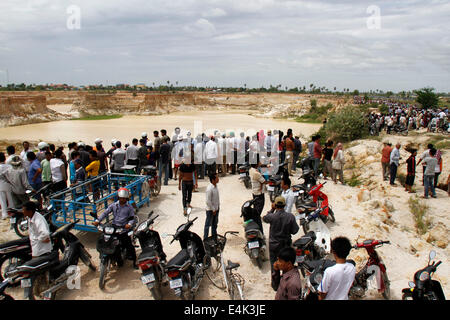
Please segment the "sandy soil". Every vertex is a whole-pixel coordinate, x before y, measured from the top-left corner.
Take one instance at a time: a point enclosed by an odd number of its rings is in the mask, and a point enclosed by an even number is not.
[[[441,249],[423,241],[417,246],[417,236],[414,231],[412,216],[405,201],[406,197],[401,187],[393,188],[385,199],[389,199],[395,206],[395,211],[391,213],[392,225],[385,228],[383,221],[383,210],[367,209],[367,203],[358,202],[357,195],[358,189],[329,182],[324,186],[324,192],[328,194],[337,219],[336,224],[329,224],[332,236],[344,235],[353,241],[358,237],[390,240],[393,244],[382,247],[378,250],[386,265],[391,283],[392,299],[401,299],[401,289],[405,287],[417,269],[426,266],[428,252],[431,248],[437,251],[437,258],[443,261],[434,278],[441,281],[446,295],[450,294],[449,278],[448,249]],[[225,249],[224,257],[240,264],[239,272],[246,280],[244,291],[248,299],[273,299],[275,294],[270,286],[270,269],[268,261],[261,270],[253,264],[243,250],[245,243],[240,208],[244,201],[251,198],[251,193],[238,181],[238,177],[229,175],[221,179],[219,186],[221,198],[221,208],[218,231],[222,234],[229,230],[239,231],[239,236],[230,238]],[[110,273],[105,291],[98,289],[98,272],[89,271],[86,266],[81,265],[81,290],[65,290],[58,293],[58,299],[116,299],[120,300],[153,299],[141,282],[139,270],[133,270],[129,261],[124,267]],[[138,213],[143,220],[151,209],[160,215],[153,227],[161,233],[173,233],[179,225],[187,221],[182,213],[181,193],[177,187],[177,182],[172,180],[157,198],[151,201],[150,208],[144,207]],[[199,217],[191,229],[202,236],[205,217],[205,195],[206,181],[199,181],[200,192],[193,194],[192,203],[193,207],[192,218]],[[227,293],[213,286],[209,280],[205,277],[196,299],[228,299]],[[438,209],[448,207],[448,195],[439,189],[437,199],[430,201],[432,215],[438,214],[447,219],[448,212],[443,212]],[[98,254],[95,248],[97,234],[77,232],[78,236],[91,254],[98,266]],[[165,252],[170,258],[180,250],[178,242],[169,245],[171,238],[162,239]],[[15,234],[8,230],[8,220],[0,222],[2,238],[16,238]],[[367,257],[366,252],[353,250],[351,256],[361,265]],[[366,299],[383,299],[374,288],[367,293]],[[21,299],[23,295],[20,288],[9,289],[15,298]],[[176,299],[168,288],[164,288],[165,299]],[[410,248],[413,243],[417,248],[417,252],[413,253]],[[267,196],[264,212],[270,208]],[[265,233],[268,234],[269,226],[264,224]],[[294,239],[304,233],[301,229]],[[372,198],[379,196],[373,192]]]

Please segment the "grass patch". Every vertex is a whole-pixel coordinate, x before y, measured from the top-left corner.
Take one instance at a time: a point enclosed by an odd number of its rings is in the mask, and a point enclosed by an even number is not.
[[[323,118],[320,115],[316,114],[309,114],[310,113],[295,118],[295,121],[299,122],[308,123],[319,124],[323,122]]]
[[[410,210],[414,217],[416,228],[418,233],[421,235],[425,234],[428,230],[431,224],[430,220],[429,219],[425,217],[429,207],[421,201],[420,201],[418,197],[417,196],[415,197],[410,197],[408,201],[408,203]]]
[[[360,178],[360,175],[353,173],[351,178],[347,181],[346,180],[346,184],[352,187],[355,187],[363,184],[363,182]]]
[[[448,138],[444,136],[432,136],[427,140],[426,144],[433,144],[435,148],[440,149],[450,149],[450,138]]]
[[[122,115],[91,115],[83,117],[70,119],[73,120],[106,120],[122,118],[124,116]]]

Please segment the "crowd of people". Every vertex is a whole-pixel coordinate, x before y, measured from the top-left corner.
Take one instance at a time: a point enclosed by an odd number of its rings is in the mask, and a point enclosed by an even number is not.
[[[354,98],[354,104],[370,104],[375,103],[379,105],[386,105],[388,108],[386,113],[377,113],[373,112],[369,114],[369,122],[375,135],[384,130],[389,134],[396,128],[400,130],[418,130],[421,128],[425,128],[429,131],[435,132],[440,129],[440,130],[448,133],[450,129],[448,120],[449,112],[448,108],[434,109],[422,109],[413,104],[399,102],[394,100],[386,99],[372,99],[366,100],[362,97],[358,96]]]
[[[424,198],[428,198],[430,193],[432,198],[436,198],[436,192],[435,190],[438,184],[439,177],[442,171],[443,165],[443,160],[441,150],[437,150],[432,144],[428,144],[426,150],[420,155],[418,163],[416,160],[417,149],[409,148],[406,150],[411,154],[406,161],[407,167],[407,174],[405,184],[405,191],[412,193],[416,193],[412,188],[414,184],[417,172],[416,167],[422,163],[423,171],[422,185],[424,186]],[[401,144],[397,143],[394,149],[392,148],[392,144],[386,141],[382,150],[382,156],[381,160],[382,170],[382,174],[384,181],[389,180],[391,186],[398,186],[395,182],[397,175],[397,171],[400,164],[400,152]],[[446,184],[450,186],[450,176],[449,174]],[[450,187],[447,192],[450,196]]]

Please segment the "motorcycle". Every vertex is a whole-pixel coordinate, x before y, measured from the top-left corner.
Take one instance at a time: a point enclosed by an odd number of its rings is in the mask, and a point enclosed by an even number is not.
[[[32,252],[30,241],[28,237],[24,237],[16,240],[14,240],[0,244],[0,281],[3,281],[6,273],[13,270],[18,266],[32,259],[31,251]],[[50,232],[54,232],[59,228],[53,224],[51,220],[51,216],[52,212],[50,207],[43,215],[46,219],[49,225]],[[54,240],[53,247],[60,250],[62,254],[64,251],[65,245],[62,238],[58,236]],[[24,223],[27,223],[26,229],[28,229],[28,221],[24,219]]]
[[[105,224],[99,224],[97,228],[102,234],[97,241],[96,249],[99,253],[100,259],[100,263],[99,270],[100,268],[99,288],[103,291],[105,284],[107,274],[112,264],[114,264],[121,268],[128,253],[121,240],[121,236],[126,232],[129,237],[133,236],[135,230],[131,229],[127,229],[117,226],[112,223],[107,223]],[[89,213],[96,219],[98,219],[97,213]],[[129,217],[130,222],[135,217]]]
[[[269,192],[270,202],[274,202],[275,198],[281,195],[282,191],[281,187],[281,183],[284,174],[288,174],[286,167],[288,165],[288,161],[290,157],[288,155],[285,162],[279,165],[277,172],[277,173],[269,177],[269,182],[267,186],[267,191]]]
[[[141,280],[143,284],[147,286],[155,300],[162,300],[161,286],[167,277],[165,270],[166,262],[166,256],[163,250],[161,240],[158,232],[152,229],[152,226],[155,220],[159,215],[153,216],[153,211],[148,215],[148,219],[141,223],[137,228],[134,235],[139,241],[142,251],[137,258],[138,265],[142,272]]]
[[[305,236],[310,236],[308,237],[313,238],[310,232],[314,232],[314,240],[315,256],[324,256],[331,252],[331,239],[330,232],[320,217],[321,214],[325,207],[316,209],[307,215],[303,218],[302,215],[297,215],[295,219],[300,220],[300,225],[302,226]],[[309,241],[307,243],[306,239],[302,241],[310,246]],[[314,258],[314,252],[312,257],[309,258]],[[303,243],[301,240],[299,244]]]
[[[166,266],[166,270],[169,280],[170,287],[174,292],[176,296],[184,300],[193,300],[204,276],[205,271],[211,266],[211,259],[206,253],[204,244],[201,238],[196,233],[189,231],[190,228],[197,219],[189,220],[190,214],[192,210],[188,207],[187,212],[187,222],[179,226],[175,234],[171,235],[173,238],[170,243],[171,245],[175,240],[180,241],[181,251],[168,262]],[[163,237],[168,236],[165,233]]]
[[[321,242],[317,243],[316,242],[317,237],[314,231],[310,231],[300,238],[293,242],[293,246],[296,250],[296,261],[297,265],[306,260],[314,261],[315,260],[320,260],[326,256],[326,251]],[[302,277],[305,277],[304,273]]]
[[[8,215],[10,218],[10,229],[14,229],[15,232],[19,237],[24,238],[28,238],[28,222],[22,211],[21,205],[16,208],[8,208]],[[36,200],[40,196],[42,196],[44,205],[43,204],[42,209],[38,209],[39,212],[44,215],[44,213],[52,209],[52,206],[48,203],[49,196],[49,192],[51,185],[50,183],[42,188],[36,191],[27,190],[26,194],[28,198]]]
[[[354,282],[349,292],[349,297],[355,299],[364,297],[365,293],[368,288],[368,281],[371,276],[375,276],[378,291],[386,300],[390,299],[390,282],[388,278],[385,265],[375,249],[385,244],[390,244],[390,241],[372,240],[366,240],[361,243],[357,243],[352,247],[355,249],[365,248],[369,256],[369,257],[364,267],[356,273]]]
[[[336,261],[328,259],[324,259],[311,261],[305,259],[298,263],[298,267],[301,271],[304,278],[302,290],[300,298],[302,300],[313,301],[317,301],[319,297],[318,289],[321,282],[323,278],[323,275],[326,269],[335,265]]]
[[[414,275],[414,281],[409,281],[409,288],[402,289],[402,300],[416,300],[423,301],[436,300],[445,301],[445,296],[440,282],[436,280],[432,280],[431,276],[436,270],[442,261],[430,263],[436,257],[436,253],[433,249],[429,254],[429,258],[428,265],[424,268],[417,271]]]
[[[249,189],[251,188],[251,182],[249,174],[249,171],[251,167],[250,164],[246,163],[244,164],[238,168],[239,170],[240,176],[239,180],[243,181],[246,188]]]
[[[77,237],[69,231],[81,220],[77,220],[69,224],[62,226],[49,236],[53,239],[58,236],[64,237],[67,244],[65,248],[63,258],[59,260],[59,250],[54,250],[48,254],[35,258],[17,267],[13,270],[7,273],[7,277],[18,276],[18,280],[21,280],[21,287],[24,288],[24,297],[33,301],[36,297],[40,297],[46,300],[54,300],[58,290],[67,285],[67,281],[76,274],[76,267],[80,259],[92,270],[95,271],[97,267],[91,262],[91,257]]]
[[[292,188],[297,198],[296,199],[296,208],[298,209],[300,205],[304,203],[311,202],[313,199],[309,192],[313,186],[315,186],[317,182],[316,178],[314,176],[314,171],[309,169],[302,170],[302,174],[299,179],[303,181],[301,184],[297,184],[292,186]]]
[[[15,279],[13,278],[9,278],[2,280],[0,283],[0,302],[3,301],[14,301],[15,299],[11,296],[9,294],[5,293],[6,288],[10,286],[14,283],[15,283]]]
[[[262,268],[263,262],[265,260],[266,242],[260,226],[256,221],[261,220],[255,208],[253,207],[255,200],[251,200],[244,203],[241,209],[241,217],[243,217],[244,221],[246,244],[244,248],[244,252],[249,256],[252,261],[256,261],[259,268]]]
[[[312,187],[308,193],[308,196],[312,196],[312,202],[307,202],[303,203],[297,199],[296,204],[297,209],[301,214],[302,211],[310,209],[314,207],[319,208],[325,208],[321,212],[320,217],[326,224],[328,221],[335,222],[335,218],[334,213],[332,209],[329,204],[327,195],[321,191],[320,191],[326,183],[326,182],[315,185]]]
[[[155,197],[159,195],[161,188],[161,182],[158,177],[158,172],[156,167],[151,165],[148,165],[141,168],[141,175],[145,175],[149,176],[148,181],[148,183],[150,191],[152,197]]]

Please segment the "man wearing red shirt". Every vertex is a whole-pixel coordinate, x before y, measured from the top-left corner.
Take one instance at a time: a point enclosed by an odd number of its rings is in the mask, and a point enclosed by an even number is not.
[[[387,181],[389,177],[390,156],[392,149],[394,148],[390,147],[392,146],[392,144],[388,142],[385,142],[384,145],[385,145],[383,149],[382,150],[382,157],[381,161],[383,174],[382,174],[384,182],[385,181]]]

